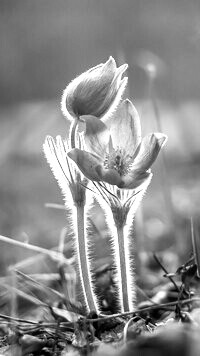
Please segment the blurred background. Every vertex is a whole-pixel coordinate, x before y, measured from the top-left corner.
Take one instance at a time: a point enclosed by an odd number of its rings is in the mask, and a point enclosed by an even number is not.
[[[198,234],[200,188],[199,184],[200,164],[200,36],[200,2],[196,0],[46,0],[40,1],[26,0],[0,0],[0,41],[1,45],[0,66],[0,234],[46,247],[54,247],[58,244],[62,228],[68,225],[64,210],[45,208],[46,203],[62,203],[61,193],[43,155],[42,145],[47,134],[55,136],[59,134],[66,138],[69,126],[60,111],[60,99],[64,88],[71,79],[89,68],[107,60],[111,54],[119,65],[125,62],[129,64],[128,74],[129,84],[126,95],[132,99],[141,116],[143,133],[161,130],[168,135],[168,142],[165,148],[165,155],[160,156],[153,168],[154,177],[136,217],[135,228],[137,239],[136,245],[142,256],[153,251],[162,253],[166,257],[168,265],[176,264],[178,259],[187,259],[191,252],[190,217],[194,219],[195,233]],[[26,252],[19,250],[0,242],[0,254],[1,274],[11,264],[26,257]],[[106,228],[102,214],[96,214],[94,209],[93,219],[94,229],[94,244],[100,244],[99,255],[104,255],[107,244]]]

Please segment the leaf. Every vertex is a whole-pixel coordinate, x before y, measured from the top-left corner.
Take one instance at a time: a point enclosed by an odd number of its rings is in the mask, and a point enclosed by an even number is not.
[[[81,315],[68,310],[55,307],[50,307],[52,314],[56,320],[58,320],[66,322],[70,321],[71,322],[76,322],[80,319]]]

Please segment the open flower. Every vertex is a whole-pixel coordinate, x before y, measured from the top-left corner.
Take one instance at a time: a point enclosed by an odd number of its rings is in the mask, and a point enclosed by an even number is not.
[[[139,116],[131,101],[127,99],[120,104],[112,117],[105,117],[100,120],[92,116],[83,116],[82,118],[86,124],[86,129],[84,135],[85,147],[86,151],[75,148],[68,152],[68,156],[75,162],[83,174],[89,179],[93,181],[102,181],[126,189],[134,189],[143,184],[150,175],[150,167],[156,159],[160,150],[167,139],[166,135],[159,133],[152,133],[141,139],[141,129]]]
[[[125,189],[120,189],[115,185],[111,185],[104,182],[90,182],[89,187],[96,193],[94,197],[99,203],[104,212],[111,241],[111,249],[113,257],[113,264],[115,276],[114,280],[116,288],[116,299],[118,308],[117,312],[134,311],[136,298],[136,289],[132,246],[134,245],[133,224],[135,214],[151,181],[152,175],[151,173],[139,190]]]
[[[128,78],[126,77],[122,79],[122,74],[124,73],[128,66],[127,64],[122,65],[117,69],[115,61],[111,56],[106,63],[102,64],[102,63],[94,67],[83,73],[73,80],[64,90],[61,102],[61,108],[64,114],[69,120],[85,115],[93,115],[97,117],[102,117],[106,113],[109,115],[116,108],[119,103],[126,86]]]

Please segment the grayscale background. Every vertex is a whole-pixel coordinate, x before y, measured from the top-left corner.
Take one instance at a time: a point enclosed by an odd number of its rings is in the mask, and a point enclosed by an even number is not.
[[[67,136],[68,124],[60,111],[60,101],[63,90],[69,81],[85,70],[107,60],[111,54],[119,65],[125,62],[129,64],[128,74],[130,83],[125,95],[132,99],[141,116],[143,133],[159,130],[151,99],[148,74],[145,70],[149,63],[155,66],[157,74],[154,87],[154,96],[159,110],[161,130],[170,137],[165,148],[164,166],[162,154],[153,168],[154,177],[136,218],[135,232],[137,237],[138,248],[144,248],[143,252],[164,251],[169,265],[174,259],[174,250],[181,260],[188,257],[191,251],[190,228],[190,217],[194,217],[196,233],[199,233],[200,168],[200,2],[196,0],[40,0],[0,0],[0,234],[22,241],[27,241],[45,247],[57,246],[62,228],[68,224],[63,210],[49,209],[45,207],[46,202],[62,204],[61,193],[43,155],[42,145],[47,134]],[[9,264],[25,258],[28,254],[0,242],[0,258],[1,274],[5,271]],[[103,253],[107,233],[102,213],[97,215],[98,207],[93,210],[94,242],[100,245],[99,254]]]

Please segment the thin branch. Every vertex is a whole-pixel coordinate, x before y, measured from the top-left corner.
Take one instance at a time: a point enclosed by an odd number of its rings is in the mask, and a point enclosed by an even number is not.
[[[101,318],[91,319],[87,319],[88,322],[94,322],[103,321],[115,318],[132,315],[133,314],[139,314],[146,311],[150,311],[156,309],[165,309],[169,307],[179,305],[183,305],[194,302],[200,302],[200,297],[193,297],[195,298],[190,298],[173,302],[157,304],[155,305],[153,304],[152,306],[146,307],[132,311],[114,314],[108,316],[106,315],[101,314],[100,317]]]
[[[165,273],[167,277],[168,279],[169,277],[169,279],[174,286],[177,292],[180,293],[180,289],[177,285],[173,279],[168,273],[168,272],[164,266],[162,264],[156,255],[157,254],[153,254],[153,256],[155,260],[157,263]]]

